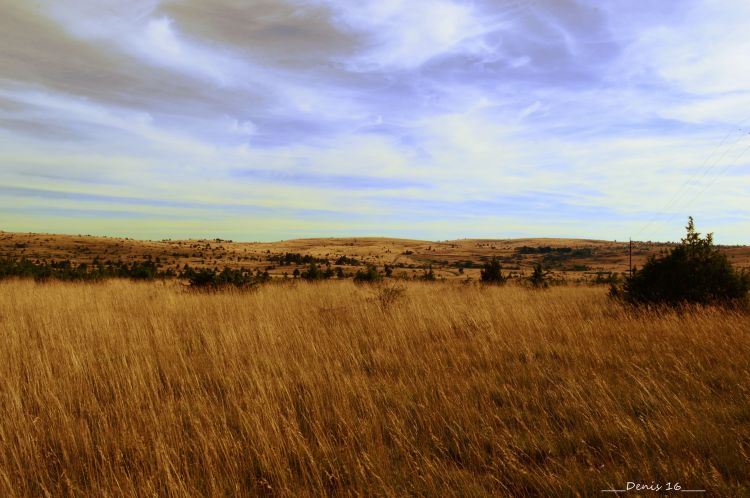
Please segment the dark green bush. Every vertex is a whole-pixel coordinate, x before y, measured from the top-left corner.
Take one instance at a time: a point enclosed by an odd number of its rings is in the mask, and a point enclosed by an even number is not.
[[[301,273],[301,277],[306,280],[313,281],[326,279],[332,277],[334,273],[330,268],[330,267],[326,270],[321,270],[319,266],[313,262],[309,264],[307,269]]]
[[[204,268],[197,270],[189,269],[182,273],[180,277],[188,279],[191,288],[202,289],[217,289],[225,287],[235,287],[240,288],[249,287],[258,282],[263,282],[270,278],[266,273],[258,272],[258,276],[255,279],[251,274],[238,269],[225,268],[220,272],[214,269]]]
[[[483,267],[480,274],[481,282],[489,284],[504,284],[507,278],[502,274],[502,268],[500,262],[494,257],[489,261],[484,263]]]
[[[622,287],[612,286],[611,295],[635,304],[664,304],[668,305],[695,304],[738,304],[746,301],[750,285],[750,275],[735,270],[725,255],[714,248],[712,234],[708,234],[703,240],[695,230],[692,216],[687,226],[687,234],[679,245],[660,257],[652,256],[642,268],[626,279]]]
[[[282,266],[286,265],[297,264],[297,265],[314,263],[323,264],[327,264],[328,260],[324,258],[319,258],[309,255],[303,255],[299,253],[290,253],[288,252],[284,254],[272,255],[268,257],[268,261],[275,262]]]
[[[547,274],[544,270],[541,263],[537,262],[534,266],[533,274],[529,278],[529,280],[534,287],[539,288],[544,288],[548,287]]]
[[[362,263],[359,260],[342,255],[335,262],[336,265],[345,265],[358,266]]]
[[[382,274],[379,273],[374,265],[368,265],[367,270],[358,270],[354,277],[354,282],[377,282],[382,280],[383,278]]]
[[[435,281],[436,277],[434,272],[432,266],[429,266],[429,268],[425,270],[424,270],[423,274],[420,278],[423,280],[428,281]]]

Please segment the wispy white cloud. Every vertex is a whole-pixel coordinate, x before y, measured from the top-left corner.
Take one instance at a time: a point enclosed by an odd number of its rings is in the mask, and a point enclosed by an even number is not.
[[[115,230],[101,220],[109,216],[130,234],[207,235],[213,229],[244,239],[370,232],[434,237],[548,235],[624,238],[655,214],[675,217],[674,228],[663,223],[653,238],[676,238],[686,214],[703,215],[722,241],[747,240],[744,193],[750,185],[750,154],[741,156],[750,94],[747,33],[750,7],[738,1],[655,2],[637,6],[624,0],[559,2],[554,0],[390,0],[350,2],[331,0],[255,0],[252,4],[227,0],[43,1],[36,6],[0,0],[0,68],[0,185],[7,193],[0,210],[31,229],[55,229],[55,205],[69,215],[66,231]],[[705,160],[727,134],[730,138],[709,169]],[[665,208],[665,201],[678,193],[680,200]]]
[[[221,86],[239,84],[248,73],[247,67],[227,50],[222,50],[186,37],[178,31],[173,20],[156,12],[160,2],[156,0],[137,0],[133,2],[81,2],[71,3],[49,2],[48,9],[49,14],[74,36],[96,43],[106,43],[115,50],[120,50],[149,64],[175,69],[186,75],[207,80]]]
[[[363,36],[361,53],[346,63],[356,70],[368,70],[407,69],[417,67],[434,57],[455,51],[472,52],[488,50],[477,39],[491,28],[470,3],[447,0],[370,0],[355,3],[339,2],[331,0],[319,0],[331,9],[334,21],[340,29],[351,30]]]

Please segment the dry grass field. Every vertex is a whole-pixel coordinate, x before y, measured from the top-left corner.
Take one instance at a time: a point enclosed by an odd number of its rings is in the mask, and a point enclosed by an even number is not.
[[[0,497],[78,496],[514,496],[608,496],[599,490],[624,487],[628,481],[665,484],[678,482],[683,489],[706,489],[704,496],[750,496],[750,321],[745,313],[706,308],[682,312],[632,311],[610,302],[603,287],[563,286],[537,291],[515,286],[493,287],[447,282],[408,282],[376,287],[344,281],[274,283],[246,292],[195,293],[172,282],[141,283],[115,280],[97,284],[0,281]]]

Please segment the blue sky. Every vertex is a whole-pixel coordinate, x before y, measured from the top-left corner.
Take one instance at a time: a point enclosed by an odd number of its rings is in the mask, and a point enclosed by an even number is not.
[[[120,235],[141,238],[218,237],[252,241],[319,236],[375,235],[435,239],[539,236],[614,239],[677,240],[690,214],[700,231],[713,231],[721,243],[750,243],[750,57],[750,3],[742,1],[448,0],[129,0],[42,0],[31,2],[0,0],[0,230]]]

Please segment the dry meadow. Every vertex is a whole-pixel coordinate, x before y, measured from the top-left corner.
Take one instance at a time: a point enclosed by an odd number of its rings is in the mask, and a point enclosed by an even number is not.
[[[680,312],[632,311],[609,301],[604,287],[564,286],[538,291],[515,286],[483,287],[475,284],[412,282],[371,286],[346,281],[273,283],[251,291],[196,293],[174,282],[138,283],[121,280],[92,284],[0,281],[0,497],[78,496],[516,496],[603,496],[600,490],[625,486],[627,482],[678,483],[684,489],[706,489],[706,496],[749,496],[750,490],[750,321],[745,313],[708,308]]]
[[[573,283],[591,282],[599,273],[627,272],[629,262],[629,248],[627,242],[557,238],[511,239],[496,240],[484,239],[467,239],[447,241],[425,241],[406,239],[373,237],[300,239],[264,243],[240,242],[219,239],[205,240],[135,240],[126,238],[7,232],[0,231],[0,259],[4,255],[15,259],[26,258],[30,260],[57,261],[69,260],[75,264],[92,264],[96,261],[123,261],[127,263],[148,260],[157,262],[161,269],[177,270],[187,264],[193,268],[231,268],[255,271],[267,270],[273,278],[281,278],[285,273],[291,277],[295,265],[280,265],[271,258],[286,253],[296,253],[327,259],[351,274],[367,263],[382,269],[385,265],[393,266],[393,276],[403,279],[419,278],[428,267],[433,268],[438,278],[452,280],[479,279],[482,263],[493,257],[500,259],[506,274],[529,275],[537,262],[542,262],[553,278]],[[648,258],[674,246],[674,244],[638,241],[633,244],[633,264],[641,268]],[[724,246],[719,248],[737,268],[750,270],[750,246]],[[522,248],[543,248],[581,250],[583,254],[541,254],[524,254]],[[362,265],[336,264],[336,259],[343,256],[356,259]],[[466,267],[459,272],[461,263]]]

